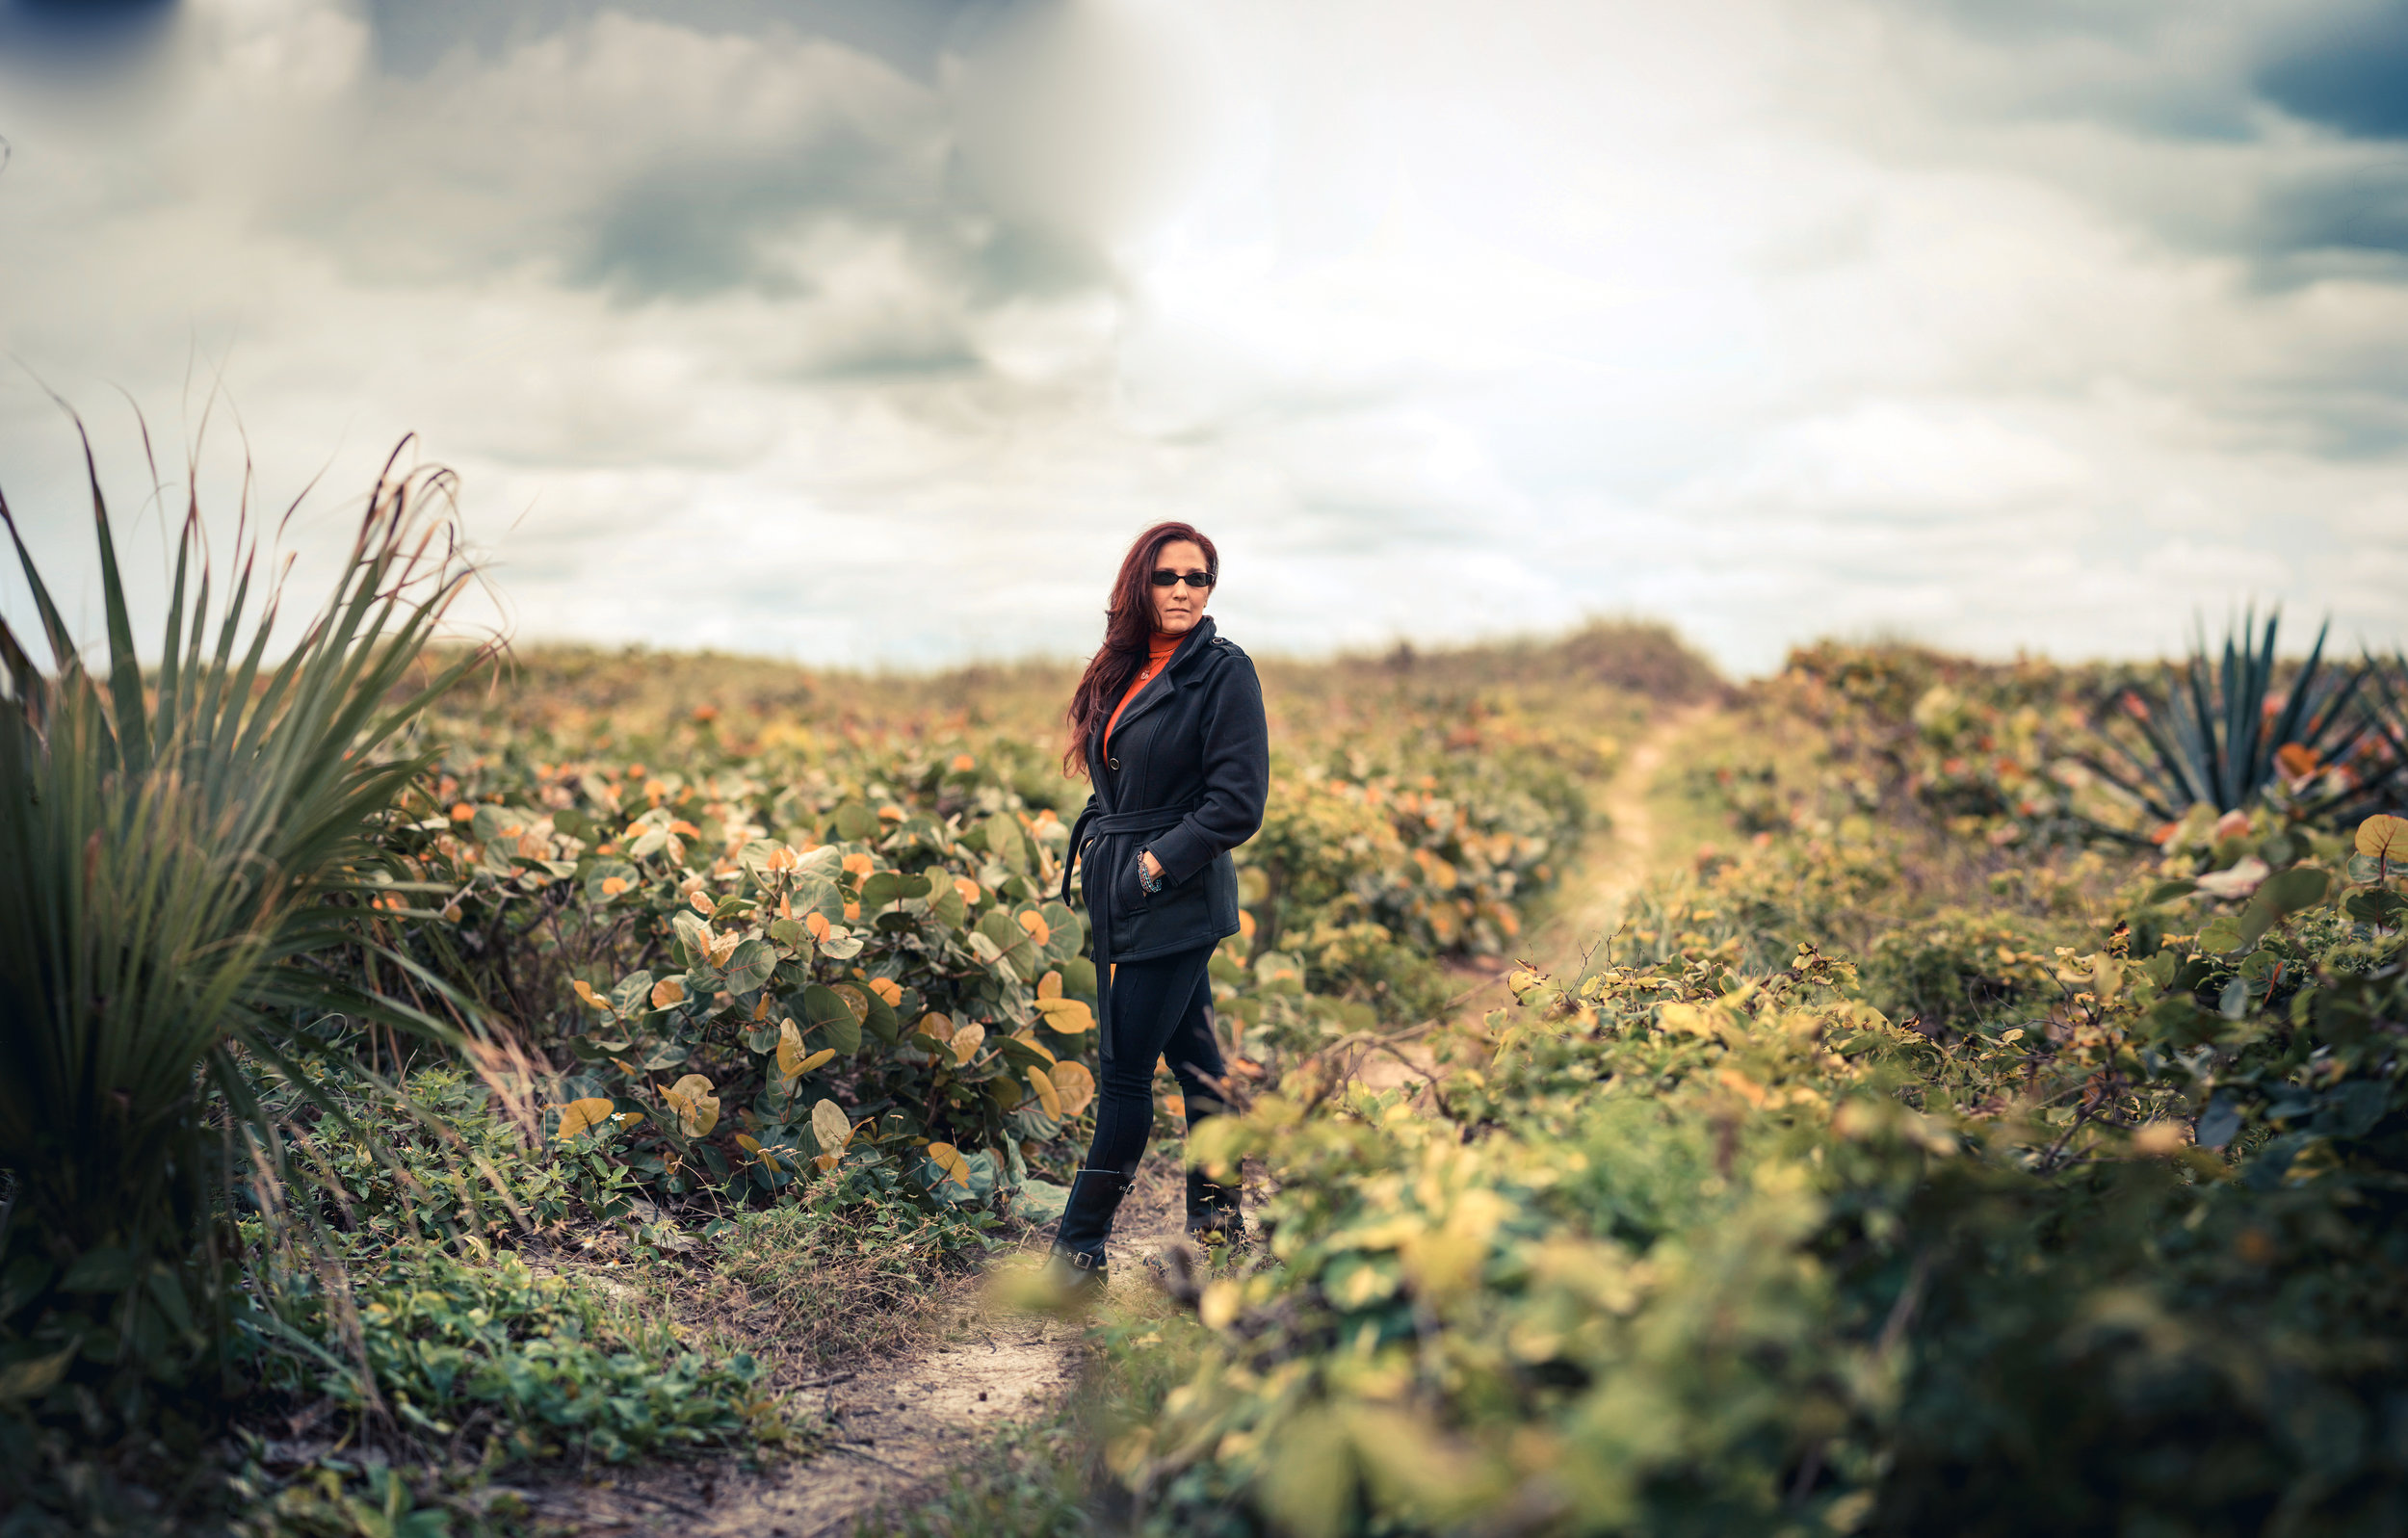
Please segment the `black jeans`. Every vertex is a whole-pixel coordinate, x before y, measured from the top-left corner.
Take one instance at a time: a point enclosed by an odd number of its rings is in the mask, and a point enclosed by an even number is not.
[[[1215,947],[1210,946],[1118,966],[1112,984],[1109,1016],[1101,1025],[1097,1127],[1086,1168],[1133,1176],[1145,1152],[1153,1118],[1151,1085],[1157,1059],[1166,1057],[1184,1096],[1188,1128],[1225,1108],[1218,1083],[1227,1074],[1215,1033],[1208,962]]]

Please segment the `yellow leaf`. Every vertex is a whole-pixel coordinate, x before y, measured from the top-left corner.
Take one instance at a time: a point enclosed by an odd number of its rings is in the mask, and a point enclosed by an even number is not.
[[[1058,1061],[1056,1055],[1039,1043],[1032,1031],[1024,1030],[1014,1033],[1012,1039],[1029,1048],[1044,1058],[1048,1064]]]
[[[2356,851],[2370,858],[2408,864],[2408,819],[2389,814],[2378,814],[2364,821],[2357,829],[2355,843]]]
[[[868,987],[891,1007],[900,1004],[902,996],[902,987],[891,978],[874,978],[868,980]]]
[[[970,1173],[966,1160],[955,1145],[942,1141],[929,1143],[926,1151],[930,1159],[943,1171],[946,1181],[959,1184],[967,1188]]]
[[[676,978],[663,978],[653,986],[649,996],[651,1004],[657,1009],[667,1009],[683,1002],[686,996],[682,980]]]
[[[584,1132],[604,1125],[613,1114],[613,1101],[602,1097],[587,1097],[569,1103],[563,1107],[558,1135],[563,1141]]]
[[[790,1017],[781,1020],[775,1056],[778,1072],[788,1085],[805,1070],[803,1065],[808,1056],[798,1024]]]
[[[1036,910],[1028,910],[1018,915],[1018,923],[1037,946],[1044,946],[1050,941],[1050,927]]]
[[[817,1167],[824,1172],[834,1168],[838,1161],[835,1156],[824,1154],[816,1157],[814,1161]]]
[[[718,1123],[720,1102],[712,1092],[712,1081],[699,1074],[688,1074],[663,1091],[664,1098],[679,1116],[682,1129],[688,1137],[700,1137],[708,1134]]]
[[[1043,1016],[1049,1029],[1063,1034],[1078,1034],[1092,1029],[1094,1022],[1089,1008],[1084,1002],[1068,999],[1048,999],[1040,997],[1035,1003],[1035,1006]]]
[[[982,1045],[985,1037],[984,1027],[977,1022],[963,1024],[953,1035],[950,1044],[958,1065],[968,1065]]]
[[[849,1145],[853,1130],[847,1113],[831,1100],[823,1099],[814,1106],[811,1118],[814,1134],[822,1150],[822,1168],[830,1167]]]
[[[1095,1095],[1095,1082],[1091,1073],[1084,1064],[1076,1061],[1065,1061],[1058,1064],[1049,1076],[1060,1098],[1061,1117],[1077,1116],[1092,1103]]]
[[[1052,1080],[1044,1070],[1032,1066],[1025,1071],[1029,1082],[1049,1117],[1059,1120],[1063,1116],[1063,1102]]]
[[[592,1007],[606,1009],[611,1007],[608,1002],[602,997],[586,981],[579,979],[574,982],[573,988],[580,1000]]]
[[[1062,995],[1062,984],[1061,974],[1057,970],[1046,972],[1036,984],[1035,995],[1038,1001],[1058,999]]]
[[[613,1056],[610,1060],[632,1078],[641,1079],[642,1075],[642,1071],[638,1065],[623,1057]]]
[[[714,910],[714,905],[707,894],[698,889],[690,894],[690,905],[706,919],[710,917]]]
[[[915,1027],[915,1032],[920,1035],[927,1036],[939,1043],[949,1043],[955,1032],[955,1027],[951,1017],[940,1011],[931,1011],[923,1015]]]
[[[739,1134],[734,1140],[748,1153],[758,1154],[762,1146],[757,1139],[746,1134]]]
[[[798,1070],[798,1074],[812,1072],[833,1058],[836,1051],[832,1048],[824,1048],[813,1053],[802,1060]]]

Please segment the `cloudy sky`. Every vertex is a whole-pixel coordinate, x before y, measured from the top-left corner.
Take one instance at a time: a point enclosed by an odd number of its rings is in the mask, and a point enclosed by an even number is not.
[[[324,477],[282,540],[311,571],[372,469],[403,432],[462,475],[462,512],[514,634],[903,664],[1089,648],[1119,548],[1147,520],[1191,517],[1221,542],[1223,627],[1253,649],[1294,651],[1550,628],[1597,613],[1663,616],[1740,672],[1817,635],[1899,634],[1986,653],[2149,654],[2251,599],[2387,647],[2408,638],[2408,4],[1927,0],[1092,0],[964,4],[924,0],[160,0],[115,9],[0,0],[0,492],[92,617],[79,459],[56,389],[91,420],[112,495],[130,515],[149,492],[128,400],[141,405],[173,471],[213,397],[202,479],[222,514],[246,451],[269,511]],[[132,559],[157,565],[154,510]]]

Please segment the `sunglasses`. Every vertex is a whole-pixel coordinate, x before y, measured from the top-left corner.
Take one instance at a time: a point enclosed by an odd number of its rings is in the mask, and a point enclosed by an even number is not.
[[[1201,571],[1192,571],[1183,574],[1165,569],[1157,569],[1151,575],[1152,586],[1166,589],[1184,581],[1192,589],[1207,589],[1215,586],[1217,579],[1213,574]]]

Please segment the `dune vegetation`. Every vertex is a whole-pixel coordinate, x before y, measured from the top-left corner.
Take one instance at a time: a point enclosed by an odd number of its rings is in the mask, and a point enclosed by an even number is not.
[[[1770,679],[1729,684],[1660,625],[1602,622],[1566,637],[1263,665],[1276,745],[1269,819],[1239,855],[1245,925],[1212,962],[1241,1107],[1196,1151],[1257,1193],[1255,1242],[1118,1289],[1073,1342],[1080,1380],[901,1503],[829,1517],[906,1532],[2357,1534],[2408,1529],[2408,1218],[2406,665],[2304,648],[2254,617],[2166,667],[1975,662],[1898,645],[1805,647]],[[0,1066],[0,1530],[410,1534],[576,1530],[560,1492],[647,1468],[710,1468],[713,1501],[862,1445],[807,1390],[919,1349],[1040,1239],[1092,1124],[1096,979],[1082,914],[1058,897],[1082,786],[1059,773],[1066,668],[1039,663],[885,677],[739,658],[438,642],[461,571],[440,538],[440,479],[380,484],[339,586],[272,657],[268,593],[205,568],[190,523],[165,615],[130,613],[102,513],[108,656],[87,658],[50,606],[2,634],[0,982],[10,1022]]]

